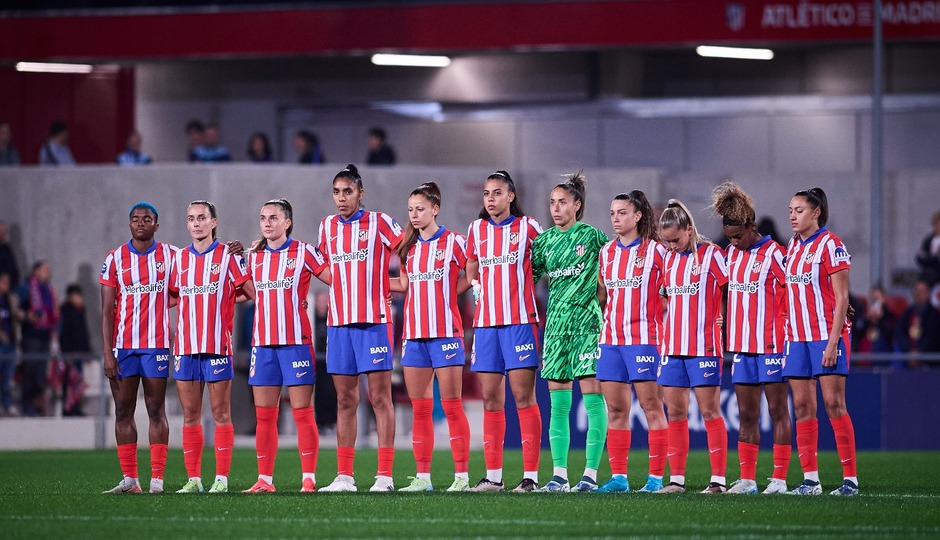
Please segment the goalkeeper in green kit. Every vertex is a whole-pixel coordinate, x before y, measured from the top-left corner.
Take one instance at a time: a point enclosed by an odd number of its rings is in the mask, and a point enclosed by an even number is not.
[[[597,488],[597,470],[602,456],[607,433],[607,411],[599,382],[595,379],[599,334],[603,319],[597,294],[605,292],[599,285],[599,251],[608,240],[603,232],[580,221],[584,211],[585,197],[585,177],[579,172],[553,188],[550,198],[550,212],[555,226],[539,235],[532,244],[533,278],[537,281],[545,273],[549,278],[549,294],[543,355],[542,377],[548,380],[551,402],[549,436],[554,468],[553,477],[540,492],[592,491]],[[572,489],[569,484],[567,470],[570,439],[570,414],[572,403],[572,383],[578,379],[588,417],[586,448],[586,466],[582,478]]]

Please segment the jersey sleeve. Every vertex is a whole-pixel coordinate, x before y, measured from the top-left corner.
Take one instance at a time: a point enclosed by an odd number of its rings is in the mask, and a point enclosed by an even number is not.
[[[529,229],[529,233],[531,238],[535,238],[536,237],[543,232],[543,230],[539,223],[534,219],[526,216],[527,224]]]
[[[327,246],[326,225],[327,218],[323,218],[320,223],[318,231],[318,241],[317,245],[318,249],[322,252],[328,252]]]
[[[839,271],[848,269],[851,264],[851,257],[842,241],[838,238],[834,236],[826,242],[823,252],[821,263],[827,276]]]
[[[709,263],[709,271],[716,280],[719,286],[724,286],[728,281],[728,273],[726,261],[723,250],[716,246],[712,252],[711,260]]]
[[[468,259],[466,249],[466,240],[461,234],[453,234],[453,260],[458,268],[465,268]]]
[[[785,273],[784,257],[783,252],[779,245],[774,244],[774,246],[769,254],[769,260],[770,268],[769,272],[772,277],[777,283],[778,286],[785,286],[786,282]]]
[[[316,247],[305,243],[303,257],[305,267],[316,276],[322,273],[326,266],[326,261],[319,249]]]
[[[608,239],[605,233],[599,229],[594,228],[594,240],[595,244],[592,248],[592,252],[599,253],[602,248],[608,243]]]
[[[531,260],[533,281],[537,282],[545,272],[546,268],[545,253],[544,254],[545,248],[544,236],[537,236],[531,246]]]
[[[229,278],[237,288],[250,278],[247,272],[247,266],[242,255],[240,254],[233,253],[229,259],[229,269],[228,267]]]
[[[179,293],[181,277],[179,271],[179,264],[174,264],[173,262],[179,255],[178,253],[174,252],[171,258],[168,283],[169,290],[174,293]]]
[[[477,260],[478,257],[476,249],[477,241],[476,237],[474,233],[474,224],[477,222],[472,222],[469,227],[465,246],[466,248],[466,255],[468,260]]]
[[[117,280],[115,260],[116,255],[115,250],[109,253],[104,262],[101,269],[101,273],[99,281],[102,284],[113,288],[117,288]]]
[[[400,244],[403,239],[403,232],[401,228],[393,218],[383,213],[377,212],[378,224],[378,231],[381,241],[390,249],[394,249]]]

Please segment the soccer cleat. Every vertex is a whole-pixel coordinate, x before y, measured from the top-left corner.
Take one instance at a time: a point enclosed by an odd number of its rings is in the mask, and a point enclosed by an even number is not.
[[[752,480],[739,479],[732,483],[731,487],[726,492],[730,494],[757,494],[758,490],[756,482]]]
[[[661,494],[678,494],[683,493],[687,490],[684,485],[675,482],[671,482],[658,490],[652,493]]]
[[[599,488],[598,487],[597,482],[586,476],[583,476],[581,480],[570,491],[577,492],[592,492]]]
[[[369,492],[394,492],[395,490],[392,478],[387,476],[376,476],[374,485],[370,488]]]
[[[654,493],[664,488],[663,487],[662,478],[655,478],[651,476],[647,476],[647,482],[644,487],[637,491],[639,493]]]
[[[540,488],[533,490],[539,492],[567,492],[571,489],[567,480],[556,475],[550,481]]]
[[[212,485],[208,491],[208,493],[212,494],[221,493],[228,493],[228,485],[227,481],[223,480],[216,480]]]
[[[353,478],[353,477],[346,475],[338,475],[331,484],[325,487],[320,489],[320,493],[327,492],[357,492],[357,487]]]
[[[249,488],[241,492],[243,493],[272,493],[276,492],[274,485],[260,478],[259,478],[255,484]]]
[[[138,494],[143,492],[138,481],[136,480],[131,480],[125,477],[118,485],[111,489],[102,492],[102,494]]]
[[[761,494],[782,494],[787,493],[788,489],[785,481],[780,479],[770,478],[770,482],[767,487]]]
[[[160,494],[164,492],[164,483],[163,479],[153,478],[150,480],[149,491],[152,494]]]
[[[425,479],[414,477],[408,477],[412,480],[411,484],[398,490],[400,492],[422,492],[433,491],[433,486],[431,481]]]
[[[200,479],[191,479],[186,482],[182,488],[175,492],[179,494],[188,493],[202,493],[205,491]]]
[[[304,478],[302,481],[302,486],[300,492],[303,493],[312,493],[316,491],[315,481],[311,478]]]
[[[786,493],[793,495],[822,495],[822,487],[820,483],[804,479],[801,483],[792,490]]]
[[[455,477],[454,481],[450,487],[445,490],[448,492],[462,492],[470,490],[469,485],[468,479],[460,477]]]
[[[602,493],[630,493],[630,488],[627,476],[623,475],[614,475],[610,479],[595,490],[593,492]]]
[[[723,484],[715,482],[710,482],[707,487],[700,492],[704,494],[719,494],[727,492],[727,487]]]
[[[539,487],[537,483],[533,480],[529,478],[523,478],[523,480],[510,492],[515,493],[527,493],[536,491]]]
[[[471,492],[498,492],[505,491],[505,487],[503,482],[494,482],[484,477],[473,487],[467,490]]]
[[[857,496],[859,492],[858,486],[853,482],[849,480],[844,480],[843,484],[838,488],[830,492],[830,495],[839,496]]]

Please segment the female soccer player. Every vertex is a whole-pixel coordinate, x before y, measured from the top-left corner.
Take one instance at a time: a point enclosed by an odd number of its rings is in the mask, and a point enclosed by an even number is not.
[[[712,207],[723,219],[723,232],[730,242],[726,255],[729,277],[727,304],[727,349],[733,353],[732,378],[737,399],[740,423],[738,447],[741,468],[740,479],[733,483],[727,493],[757,493],[756,472],[760,440],[761,384],[764,391],[774,428],[774,470],[765,494],[786,493],[786,477],[791,455],[791,424],[787,401],[787,386],[783,380],[784,348],[784,326],[786,319],[785,283],[782,247],[769,237],[757,233],[756,215],[751,197],[733,182],[725,182],[715,188],[712,194]]]
[[[274,492],[273,475],[278,445],[277,423],[282,386],[287,386],[292,411],[297,427],[302,476],[302,492],[314,492],[316,484],[315,474],[319,447],[319,438],[312,402],[315,379],[315,362],[311,339],[312,331],[308,316],[306,300],[311,274],[329,285],[330,275],[325,261],[317,247],[291,238],[293,213],[291,204],[285,199],[275,199],[264,203],[260,213],[261,236],[249,254],[248,267],[255,291],[255,311],[249,377],[249,383],[252,387],[256,413],[256,448],[259,476],[256,484],[242,492],[251,493]]]
[[[841,240],[826,228],[829,214],[828,201],[824,191],[819,187],[794,194],[789,206],[790,223],[795,234],[789,243],[785,261],[789,322],[786,361],[783,371],[792,391],[796,418],[797,446],[804,475],[804,481],[789,493],[801,495],[818,495],[823,492],[819,482],[817,454],[818,432],[816,390],[817,378],[821,387],[827,413],[834,430],[838,454],[843,467],[844,483],[830,494],[850,496],[858,494],[854,428],[845,403],[846,378],[849,372],[847,312],[848,300],[850,256]]]
[[[364,192],[362,180],[355,165],[349,164],[333,178],[333,197],[338,213],[322,219],[319,231],[319,247],[329,261],[332,276],[328,322],[327,371],[332,374],[337,394],[337,478],[323,490],[330,492],[357,491],[353,476],[359,394],[358,375],[367,374],[370,399],[375,413],[379,449],[376,479],[370,491],[380,492],[393,491],[392,470],[394,458],[395,420],[391,392],[392,347],[390,310],[387,300],[390,289],[388,272],[391,253],[402,241],[402,230],[392,218],[381,212],[367,211],[362,207]]]
[[[531,245],[542,229],[535,220],[524,215],[519,204],[513,180],[507,171],[496,171],[486,179],[483,190],[483,208],[478,219],[470,224],[467,245],[467,275],[472,283],[480,278],[474,289],[478,299],[474,323],[475,331],[470,368],[477,373],[481,384],[484,404],[484,455],[487,473],[470,491],[503,491],[502,468],[505,428],[505,381],[508,376],[519,417],[523,457],[524,476],[513,492],[529,492],[538,488],[538,472],[541,435],[541,417],[535,394],[535,379],[538,366],[537,325],[538,320],[532,275]]]
[[[149,432],[152,474],[150,484],[150,493],[162,493],[168,441],[168,427],[164,406],[170,358],[168,320],[169,299],[168,295],[172,261],[177,248],[154,240],[154,236],[159,227],[157,209],[148,202],[139,202],[132,207],[129,213],[131,240],[109,253],[101,269],[102,332],[105,376],[109,379],[115,406],[115,431],[119,461],[124,477],[118,485],[104,493],[140,493],[137,460],[137,430],[134,418],[138,389],[142,382],[145,402],[150,422]]]
[[[208,493],[225,493],[228,489],[228,477],[234,440],[234,430],[231,420],[231,385],[233,377],[231,334],[236,297],[240,292],[249,298],[254,298],[254,290],[240,253],[233,253],[230,248],[217,240],[217,213],[215,205],[205,199],[191,202],[187,210],[187,226],[193,241],[188,248],[177,251],[172,266],[170,290],[179,296],[175,353],[174,375],[184,418],[182,441],[184,461],[189,479],[177,493],[200,493],[204,491],[201,479],[201,465],[204,437],[201,421],[203,392],[207,382],[215,429],[216,478]]]
[[[598,299],[598,253],[608,239],[603,232],[580,221],[584,213],[585,195],[585,178],[580,172],[568,176],[566,181],[555,186],[550,195],[550,210],[555,226],[538,235],[532,244],[532,274],[536,281],[545,273],[549,278],[549,292],[546,322],[542,377],[548,380],[551,403],[549,436],[554,468],[553,477],[539,490],[547,492],[566,492],[570,490],[567,471],[570,440],[570,412],[572,404],[572,381],[578,379],[588,417],[585,471],[573,491],[583,492],[597,490],[597,473],[607,433],[607,411],[599,382],[595,378],[601,315]]]
[[[607,444],[612,475],[611,479],[598,488],[598,492],[629,492],[628,471],[628,456],[632,438],[630,429],[631,383],[646,417],[648,428],[649,472],[646,484],[638,492],[651,493],[663,488],[662,480],[667,456],[668,426],[663,406],[662,388],[656,383],[656,368],[660,361],[659,346],[663,333],[663,303],[659,292],[662,288],[666,251],[660,241],[652,208],[643,191],[635,190],[616,196],[611,204],[611,223],[617,238],[603,246],[600,255],[600,279],[606,290],[603,327],[600,339],[600,357],[597,363],[597,375],[606,399],[610,421]]]
[[[462,319],[457,305],[458,295],[470,288],[466,278],[460,275],[467,262],[464,237],[437,225],[436,218],[440,210],[441,196],[439,187],[433,181],[421,185],[412,192],[408,200],[409,223],[397,251],[402,262],[401,279],[391,281],[392,290],[407,293],[404,309],[405,326],[402,359],[405,383],[413,409],[413,447],[418,474],[410,485],[399,490],[409,492],[433,490],[430,473],[434,442],[433,407],[433,379],[437,378],[443,407],[448,423],[455,470],[454,482],[446,491],[464,491],[468,489],[469,425],[462,403],[462,374],[465,360]]]
[[[664,263],[664,285],[668,305],[664,341],[657,380],[663,389],[668,418],[668,455],[670,466],[670,483],[656,493],[681,493],[685,491],[685,470],[689,447],[688,415],[689,389],[693,388],[706,428],[712,477],[703,493],[722,493],[726,491],[725,478],[728,439],[725,424],[720,412],[720,385],[722,365],[722,333],[717,321],[720,314],[722,288],[728,280],[724,257],[719,247],[702,238],[698,232],[691,214],[682,202],[671,198],[660,219],[660,235],[668,250]]]

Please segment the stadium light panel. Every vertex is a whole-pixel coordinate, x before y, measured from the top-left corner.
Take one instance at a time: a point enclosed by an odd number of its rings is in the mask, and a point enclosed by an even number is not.
[[[391,66],[424,67],[446,67],[451,63],[451,59],[446,56],[416,55],[392,54],[379,53],[372,55],[371,60],[374,65]]]
[[[93,66],[89,64],[48,63],[40,62],[18,62],[15,67],[16,71],[23,72],[54,73],[85,74],[93,72]]]
[[[769,49],[757,48],[723,47],[721,46],[703,46],[696,47],[697,54],[704,57],[761,60],[769,60],[773,59],[774,55],[773,51]]]

